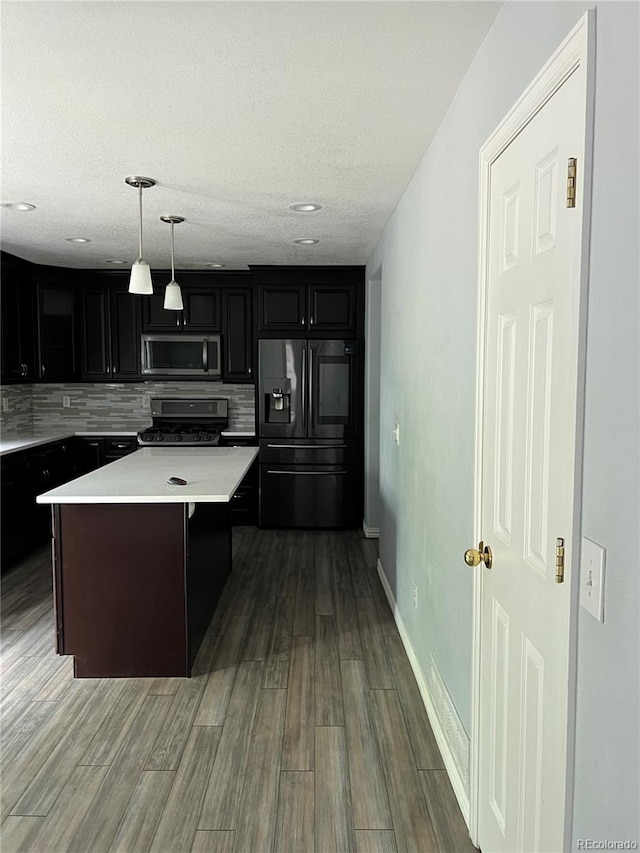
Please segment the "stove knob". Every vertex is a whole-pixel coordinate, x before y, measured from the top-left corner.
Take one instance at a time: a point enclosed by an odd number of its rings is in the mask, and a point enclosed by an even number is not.
[[[193,437],[194,441],[200,441],[201,439],[201,435],[198,433],[196,433]]]
[[[210,441],[212,436],[207,433],[203,433],[202,436],[202,440],[205,441]]]
[[[156,440],[158,441],[162,441],[164,440],[164,436],[163,434],[159,434],[156,436]]]
[[[175,433],[174,439],[177,443],[178,442],[182,441],[183,437],[182,434],[178,434],[180,433],[176,434]]]

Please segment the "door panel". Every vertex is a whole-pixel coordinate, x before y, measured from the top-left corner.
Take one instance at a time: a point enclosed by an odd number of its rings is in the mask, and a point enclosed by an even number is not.
[[[265,465],[260,464],[260,510],[259,523],[261,527],[311,528],[352,528],[357,526],[354,509],[356,505],[356,466],[327,466]]]
[[[307,354],[306,341],[287,339],[259,340],[259,364],[258,415],[260,436],[303,438],[307,436],[306,406],[308,391],[307,385],[308,379],[306,368]]]
[[[573,535],[573,496],[576,424],[578,285],[576,281],[580,250],[582,216],[578,208],[566,208],[566,188],[560,176],[570,158],[582,151],[584,128],[583,67],[568,79],[491,166],[490,187],[482,472],[482,537],[494,549],[492,570],[483,569],[480,665],[480,778],[478,841],[485,851],[547,851],[564,849],[569,678],[570,574],[561,585],[555,579],[556,539],[571,543]]]
[[[309,427],[308,436],[313,437],[333,437],[337,438],[356,437],[356,341],[331,340],[331,341],[309,341]]]

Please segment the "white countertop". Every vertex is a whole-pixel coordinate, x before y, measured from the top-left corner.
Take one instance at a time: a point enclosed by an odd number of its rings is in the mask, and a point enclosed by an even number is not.
[[[24,435],[20,437],[4,438],[0,441],[0,456],[26,449],[33,448],[69,438],[73,436],[74,432],[62,432],[58,433],[31,435]]]
[[[84,437],[108,437],[112,436],[135,437],[138,433],[134,431],[120,430],[95,430],[91,431],[84,431],[35,434],[25,435],[18,437],[0,439],[0,456],[48,444],[75,436]],[[226,430],[221,433],[226,438],[248,438],[255,437],[255,431],[246,431]]]
[[[44,504],[140,503],[172,503],[229,502],[259,452],[257,447],[194,448],[182,447],[177,449],[165,448],[145,448],[38,496],[37,503]],[[171,485],[166,482],[172,475],[187,480],[186,486]]]

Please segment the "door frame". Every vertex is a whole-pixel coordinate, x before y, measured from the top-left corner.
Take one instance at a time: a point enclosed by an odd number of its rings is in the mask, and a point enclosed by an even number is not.
[[[585,69],[585,132],[582,150],[577,152],[579,167],[578,178],[582,183],[580,259],[575,274],[578,293],[579,312],[573,332],[577,337],[578,367],[576,397],[575,473],[573,487],[573,534],[568,549],[569,563],[567,575],[570,586],[569,665],[569,698],[568,702],[564,847],[570,849],[572,831],[576,677],[579,557],[581,532],[583,434],[584,430],[584,389],[586,342],[587,290],[589,265],[595,64],[595,11],[587,11],[544,66],[480,149],[479,176],[479,211],[476,374],[476,400],[473,528],[475,544],[483,538],[481,524],[484,375],[488,265],[489,213],[491,168],[495,161],[575,70],[582,65]],[[478,571],[473,574],[471,721],[470,752],[469,830],[472,842],[478,847],[480,757],[480,699],[481,679],[480,658],[483,572]]]

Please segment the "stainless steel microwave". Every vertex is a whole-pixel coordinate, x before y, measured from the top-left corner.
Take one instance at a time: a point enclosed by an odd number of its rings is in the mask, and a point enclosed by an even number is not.
[[[162,375],[199,376],[203,378],[215,378],[221,376],[221,356],[220,335],[160,334],[142,335],[142,374],[147,375]]]

